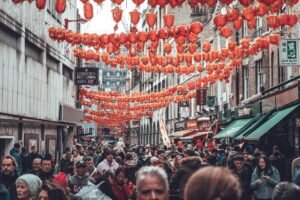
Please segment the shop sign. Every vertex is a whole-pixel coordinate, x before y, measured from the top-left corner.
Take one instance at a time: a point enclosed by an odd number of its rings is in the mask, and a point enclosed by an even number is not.
[[[215,106],[215,96],[207,96],[206,99],[206,104],[208,107],[212,107]]]
[[[184,121],[179,121],[181,122],[176,122],[175,125],[175,132],[178,131],[185,130],[186,128],[186,122]]]
[[[99,69],[95,67],[87,67],[83,68],[76,68],[75,75],[75,84],[78,85],[99,85]]]
[[[196,92],[196,101],[197,105],[206,105],[207,89],[208,88],[200,88],[202,89],[198,89]]]
[[[296,127],[300,127],[300,118],[296,118]]]
[[[187,121],[187,130],[193,129],[197,129],[198,128],[197,124],[197,120],[189,120],[191,121]]]
[[[283,66],[299,66],[300,64],[300,62],[299,39],[282,39],[280,43],[280,65]]]
[[[245,108],[238,109],[238,115],[239,117],[244,116],[246,116],[251,115],[252,109],[251,108],[243,107]]]

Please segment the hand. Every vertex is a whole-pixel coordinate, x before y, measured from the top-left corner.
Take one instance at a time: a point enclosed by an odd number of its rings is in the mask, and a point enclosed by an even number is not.
[[[267,180],[271,178],[268,176],[263,176],[262,178]]]
[[[257,179],[259,180],[256,180],[256,184],[262,184],[262,180],[261,179]]]

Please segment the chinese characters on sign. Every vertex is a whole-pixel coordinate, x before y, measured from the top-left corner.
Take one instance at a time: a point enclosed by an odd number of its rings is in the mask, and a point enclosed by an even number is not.
[[[202,88],[198,90],[197,91],[197,96],[196,101],[197,105],[206,105],[207,89],[208,88]]]
[[[300,56],[298,48],[299,48],[299,40],[295,39],[287,39],[285,40],[283,39],[280,44],[280,65],[283,66],[299,66],[300,64]]]

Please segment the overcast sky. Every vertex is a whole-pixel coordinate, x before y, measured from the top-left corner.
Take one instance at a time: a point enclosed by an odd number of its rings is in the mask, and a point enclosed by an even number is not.
[[[97,5],[93,0],[89,0],[93,4],[94,12],[94,17],[87,23],[83,25],[83,32],[94,33],[102,34],[105,33],[110,33],[114,32],[113,28],[116,24],[113,20],[111,11],[113,7],[112,6],[111,0],[105,0],[102,4],[102,6]],[[123,11],[123,17],[121,18],[125,19],[129,27],[130,21],[129,12],[133,10],[135,8],[135,4],[132,3],[132,0],[124,0],[122,4],[121,3],[121,8]],[[77,0],[77,6],[79,10],[81,16],[84,17],[83,12],[83,3],[79,0]],[[118,32],[124,32],[125,30],[120,20],[118,27],[120,28],[116,31]],[[142,13],[142,9],[146,7],[148,5],[146,4],[147,0],[145,0],[139,11]],[[141,25],[141,21],[140,19],[140,23]]]

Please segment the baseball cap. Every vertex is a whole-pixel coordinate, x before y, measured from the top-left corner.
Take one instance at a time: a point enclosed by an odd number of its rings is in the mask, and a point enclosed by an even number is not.
[[[76,164],[76,168],[81,167],[86,167],[86,163],[85,162],[81,160],[82,161],[78,161]]]

